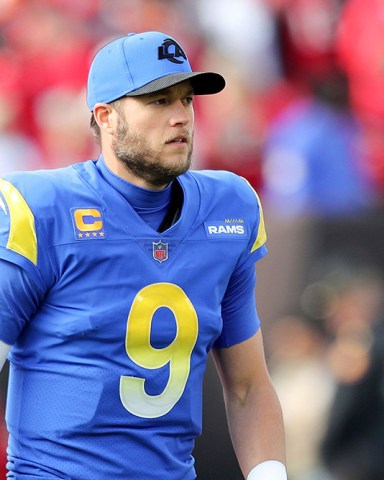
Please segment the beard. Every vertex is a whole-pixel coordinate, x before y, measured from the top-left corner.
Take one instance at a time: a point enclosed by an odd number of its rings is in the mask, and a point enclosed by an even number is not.
[[[130,129],[128,124],[124,118],[120,117],[116,132],[112,141],[111,147],[116,157],[123,163],[130,173],[143,180],[149,185],[156,187],[165,186],[172,182],[175,178],[189,170],[191,163],[193,147],[191,143],[185,162],[180,162],[171,166],[164,165],[160,158],[160,152],[148,146],[148,143],[144,137]]]

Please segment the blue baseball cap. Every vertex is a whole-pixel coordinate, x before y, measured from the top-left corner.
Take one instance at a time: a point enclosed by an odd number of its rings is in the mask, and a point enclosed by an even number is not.
[[[90,68],[88,80],[87,101],[89,107],[92,112],[96,103],[109,103],[124,96],[137,96],[155,92],[177,84],[185,80],[190,80],[195,94],[199,95],[219,93],[225,86],[225,80],[220,74],[212,72],[193,72],[185,52],[175,39],[163,33],[154,31],[141,33],[132,33],[108,43],[96,53]]]

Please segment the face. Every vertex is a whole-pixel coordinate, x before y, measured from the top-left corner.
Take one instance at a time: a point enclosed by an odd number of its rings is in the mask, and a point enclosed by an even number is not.
[[[165,186],[179,175],[186,172],[190,168],[193,145],[193,134],[194,112],[192,104],[193,100],[193,91],[189,81],[187,81],[156,93],[134,97],[126,97],[116,105],[116,125],[111,145],[112,150],[115,156],[124,166],[129,176],[128,179],[139,185],[151,188],[157,188]]]

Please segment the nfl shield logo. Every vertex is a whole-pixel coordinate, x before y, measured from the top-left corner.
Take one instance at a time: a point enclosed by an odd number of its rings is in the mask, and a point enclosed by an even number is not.
[[[169,258],[168,257],[168,243],[164,243],[161,241],[157,242],[152,242],[153,248],[153,258],[157,261],[161,263]]]

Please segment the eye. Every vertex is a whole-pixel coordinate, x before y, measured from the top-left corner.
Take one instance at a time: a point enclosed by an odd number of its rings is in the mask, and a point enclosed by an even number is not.
[[[163,105],[167,103],[167,99],[165,98],[159,98],[155,99],[152,103],[156,105]]]
[[[184,98],[184,103],[187,104],[192,104],[194,99],[194,97],[193,96],[189,96]]]

